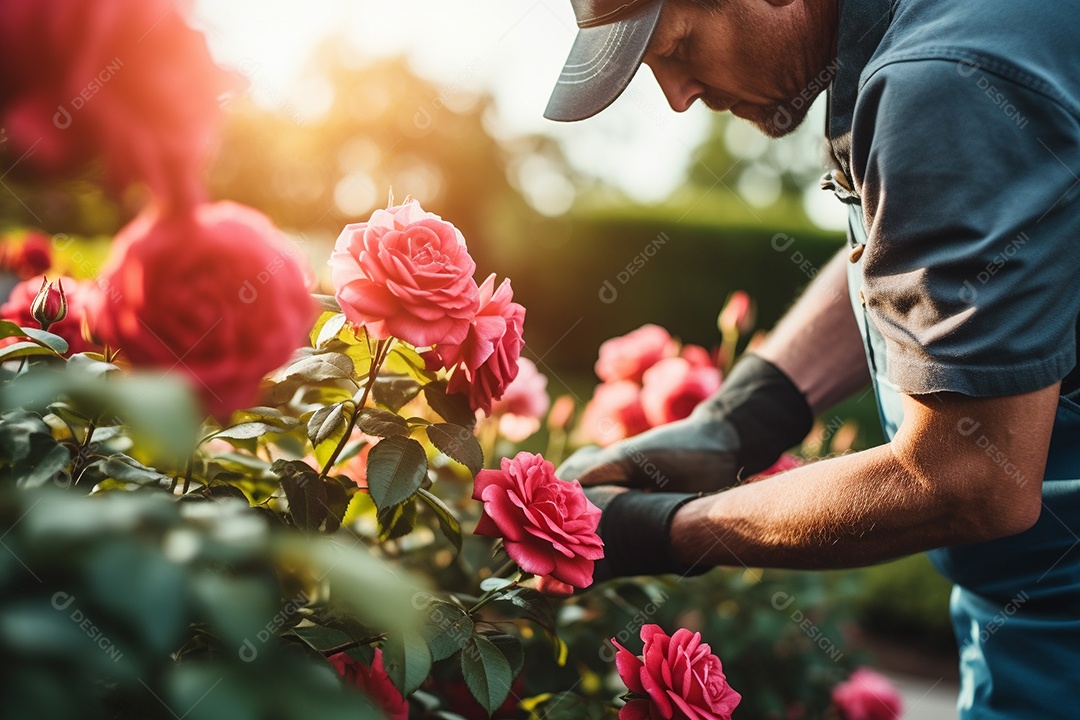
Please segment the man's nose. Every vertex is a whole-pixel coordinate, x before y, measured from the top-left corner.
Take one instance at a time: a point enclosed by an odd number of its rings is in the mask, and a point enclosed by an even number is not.
[[[695,80],[684,70],[662,60],[658,62],[647,62],[672,109],[678,112],[685,112],[706,90],[703,84]]]

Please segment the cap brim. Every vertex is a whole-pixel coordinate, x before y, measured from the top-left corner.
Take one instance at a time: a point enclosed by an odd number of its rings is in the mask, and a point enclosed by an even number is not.
[[[547,119],[558,121],[577,121],[593,116],[612,104],[629,84],[641,64],[663,8],[662,0],[646,4],[639,10],[621,20],[602,26],[580,29],[544,114]]]

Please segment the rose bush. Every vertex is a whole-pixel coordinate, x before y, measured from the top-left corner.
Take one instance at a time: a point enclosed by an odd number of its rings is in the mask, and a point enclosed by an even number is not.
[[[118,234],[110,261],[103,271],[93,303],[94,331],[101,342],[121,351],[134,366],[178,371],[188,377],[210,413],[226,419],[233,411],[253,404],[263,376],[286,361],[307,335],[316,311],[308,292],[304,271],[281,232],[262,213],[234,203],[222,202],[163,217],[150,210],[134,220]]]
[[[644,643],[643,656],[636,656],[613,640],[618,649],[616,663],[619,674],[633,696],[618,714],[621,720],[729,720],[742,697],[728,684],[720,659],[712,653],[710,646],[702,641],[701,635],[682,628],[669,637],[657,624],[646,624],[641,629],[641,638]]]

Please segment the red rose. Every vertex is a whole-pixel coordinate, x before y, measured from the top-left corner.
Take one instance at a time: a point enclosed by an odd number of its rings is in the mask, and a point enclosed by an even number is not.
[[[63,319],[50,325],[49,332],[62,337],[69,344],[69,354],[98,350],[83,337],[82,328],[83,321],[87,314],[87,306],[92,284],[88,282],[79,282],[69,277],[61,277],[55,282],[62,283],[67,302],[67,314]],[[43,277],[39,276],[18,283],[12,290],[6,302],[0,308],[0,317],[12,321],[22,327],[38,327],[38,321],[34,319],[31,307],[42,285]],[[17,342],[18,338],[10,338],[0,342],[5,345]]]
[[[368,222],[347,225],[338,238],[329,262],[338,301],[349,321],[364,326],[372,337],[383,340],[392,336],[419,347],[443,343],[461,343],[465,338],[478,306],[478,289],[473,277],[475,265],[467,250],[464,238],[452,224],[422,209],[418,202],[412,201],[403,205],[375,211]]]
[[[230,202],[196,206],[188,213],[161,218],[148,211],[118,233],[113,251],[101,278],[96,333],[103,342],[121,350],[133,365],[179,371],[189,377],[211,414],[226,419],[234,410],[253,405],[262,376],[283,364],[304,341],[315,316],[315,307],[306,287],[304,272],[282,234],[261,212]]]
[[[517,376],[519,370],[518,361],[524,342],[522,337],[525,312],[525,307],[512,301],[513,295],[509,280],[504,280],[496,290],[494,273],[486,279],[479,289],[479,308],[461,345],[446,341],[437,348],[447,368],[455,368],[448,385],[449,392],[467,394],[472,408],[490,415],[492,411],[492,402],[502,397],[508,386]]]
[[[238,83],[212,61],[203,34],[188,26],[174,0],[10,0],[0,3],[0,65],[6,69],[0,81],[0,126],[6,127],[13,155],[44,172],[68,173],[100,151],[113,180],[120,186],[133,181],[145,181],[157,194],[183,205],[202,195],[200,176],[221,122],[220,96]]]
[[[664,358],[677,356],[679,349],[679,345],[664,328],[652,324],[647,324],[625,335],[607,340],[600,347],[598,360],[595,366],[596,375],[604,382],[627,380],[640,383],[645,371]]]
[[[376,648],[372,665],[368,667],[343,652],[331,655],[328,659],[347,684],[354,686],[365,694],[389,720],[408,720],[409,712],[409,704],[393,684],[384,666],[381,648]]]
[[[832,700],[845,720],[895,720],[901,717],[903,710],[902,700],[898,692],[887,678],[868,668],[858,668],[847,681],[835,687],[832,693]]]
[[[592,398],[583,411],[579,426],[585,441],[605,446],[648,430],[650,426],[643,411],[641,401],[641,389],[636,383],[629,381],[606,382],[597,387]]]
[[[30,231],[23,236],[21,240],[16,240],[10,236],[0,237],[0,269],[14,273],[21,280],[25,280],[35,276],[39,276],[49,270],[52,264],[52,253],[50,237],[38,231]]]
[[[500,435],[513,442],[521,442],[539,430],[542,419],[550,407],[550,399],[546,391],[547,378],[537,370],[536,365],[526,358],[519,357],[517,362],[518,368],[517,376],[506,388],[502,398],[492,404],[491,415],[498,418]]]
[[[709,645],[702,642],[701,634],[682,628],[669,637],[658,625],[648,624],[641,628],[640,635],[644,643],[643,656],[636,656],[613,640],[617,648],[616,667],[621,678],[631,692],[642,697],[630,700],[619,712],[619,720],[730,720],[732,713],[741,700],[741,695],[728,685],[720,659],[712,653]]]
[[[565,482],[555,477],[554,466],[539,455],[523,452],[512,459],[503,458],[500,470],[481,470],[476,477],[473,498],[484,502],[483,514],[475,529],[475,534],[503,539],[507,554],[525,571],[540,576],[550,576],[559,582],[583,589],[591,584],[595,560],[603,558],[603,544],[596,531],[602,512],[587,499],[578,481]]]
[[[686,360],[680,357],[663,359],[645,372],[641,396],[641,402],[645,417],[653,427],[687,418],[698,404],[721,387],[721,372],[714,366],[694,367]]]

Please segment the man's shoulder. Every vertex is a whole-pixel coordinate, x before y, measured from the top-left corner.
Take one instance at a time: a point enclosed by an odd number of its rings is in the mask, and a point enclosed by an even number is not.
[[[1080,11],[1080,0],[1057,0],[1052,3],[1017,2],[1013,0],[896,0],[892,4],[888,29],[872,58],[863,71],[861,85],[887,67],[900,63],[941,60],[956,63],[957,75],[970,77],[974,70],[995,75],[1048,96],[1080,114],[1080,50],[1076,29]]]

